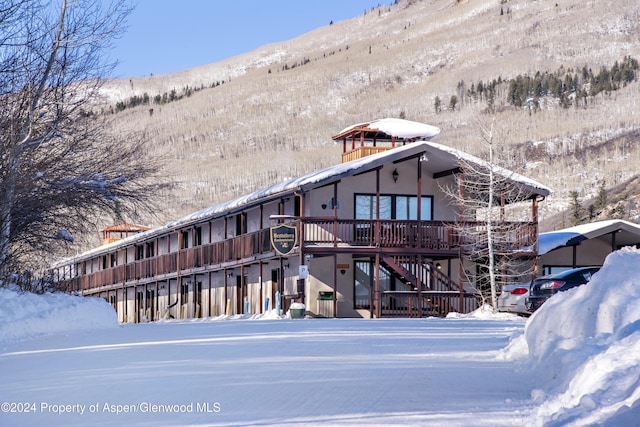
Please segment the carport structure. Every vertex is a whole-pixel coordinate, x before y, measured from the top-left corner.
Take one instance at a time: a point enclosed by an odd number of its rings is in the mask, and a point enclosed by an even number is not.
[[[551,232],[539,233],[539,265],[544,275],[560,270],[592,265],[602,265],[607,255],[616,250],[626,246],[640,247],[640,225],[624,220],[606,220],[576,226]]]

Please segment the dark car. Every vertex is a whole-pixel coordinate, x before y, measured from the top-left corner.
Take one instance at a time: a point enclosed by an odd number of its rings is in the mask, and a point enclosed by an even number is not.
[[[533,280],[530,285],[529,291],[529,295],[525,303],[527,309],[532,312],[536,310],[548,299],[553,295],[559,292],[567,290],[585,284],[590,281],[592,275],[599,271],[600,267],[583,267],[563,271],[559,273],[547,275]]]

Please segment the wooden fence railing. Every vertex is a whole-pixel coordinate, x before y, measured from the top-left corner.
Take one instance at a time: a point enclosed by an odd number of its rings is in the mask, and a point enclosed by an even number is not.
[[[381,312],[382,317],[425,317],[429,316],[444,317],[450,312],[469,313],[473,311],[479,307],[478,296],[470,293],[450,292],[423,292],[419,297],[417,292],[405,291],[386,291],[382,293]]]
[[[451,250],[468,243],[458,224],[436,221],[370,220],[360,220],[325,218],[306,218],[292,222],[293,224],[303,224],[304,247],[311,245],[390,248],[411,248],[437,250]],[[136,261],[91,273],[78,275],[72,278],[58,277],[58,283],[70,291],[79,291],[122,283],[133,280],[141,280],[206,266],[232,262],[272,251],[270,240],[270,230],[268,228],[225,240]],[[521,248],[533,246],[536,240],[537,226],[533,223],[520,223],[521,227],[517,228],[511,233],[513,240],[508,243],[514,248]],[[469,222],[464,225],[473,228],[475,232],[482,231],[483,224]],[[81,271],[78,267],[68,271]]]

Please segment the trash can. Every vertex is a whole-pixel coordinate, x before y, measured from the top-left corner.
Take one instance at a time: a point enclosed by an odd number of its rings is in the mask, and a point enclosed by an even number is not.
[[[330,318],[334,317],[333,310],[333,305],[334,293],[330,291],[320,291],[318,294],[318,298],[317,302],[318,306],[318,315],[321,317],[325,317]]]
[[[303,319],[305,314],[305,310],[306,308],[304,304],[300,303],[294,303],[290,305],[289,311],[290,317],[293,319]]]

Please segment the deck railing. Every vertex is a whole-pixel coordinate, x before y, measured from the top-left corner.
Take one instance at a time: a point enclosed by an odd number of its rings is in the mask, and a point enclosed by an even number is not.
[[[305,218],[292,223],[303,224],[304,248],[324,246],[328,249],[332,247],[355,247],[390,248],[410,248],[436,250],[452,250],[469,243],[461,232],[459,224],[435,221],[371,220],[360,220],[325,218]],[[270,232],[268,228],[225,240],[140,260],[71,278],[60,278],[59,283],[70,291],[79,291],[125,283],[129,281],[147,279],[218,264],[238,262],[249,257],[273,252],[270,241]],[[537,226],[533,223],[523,223],[512,233],[513,241],[508,243],[513,249],[532,247],[536,240]],[[468,222],[466,226],[473,227],[475,231],[482,230],[483,224]]]
[[[464,223],[436,221],[394,220],[377,220],[318,218],[304,218],[304,239],[306,245],[361,246],[372,246],[385,248],[405,248],[409,247],[438,250],[450,250],[466,244],[472,244],[472,236],[486,234],[487,226],[484,222],[473,222],[469,221]],[[529,223],[503,222],[502,225],[507,228],[508,232],[496,228],[493,233],[500,233],[502,241],[513,250],[531,250],[536,242],[537,234],[537,227],[535,223]]]
[[[386,291],[382,293],[381,310],[382,317],[392,317],[396,316],[405,317],[427,317],[431,316],[440,317],[446,316],[449,312],[470,313],[479,307],[478,296],[470,293],[450,292],[430,292],[419,295],[415,292],[407,291]]]
[[[394,147],[365,146],[360,146],[346,153],[342,153],[342,162],[344,163],[352,160],[356,160],[370,155],[389,150]]]
[[[454,225],[436,221],[382,220],[350,220],[340,219],[336,220],[331,218],[324,219],[304,218],[304,233],[305,243],[317,245],[334,245],[392,247],[417,247],[435,249],[450,249],[459,245],[459,236]]]

